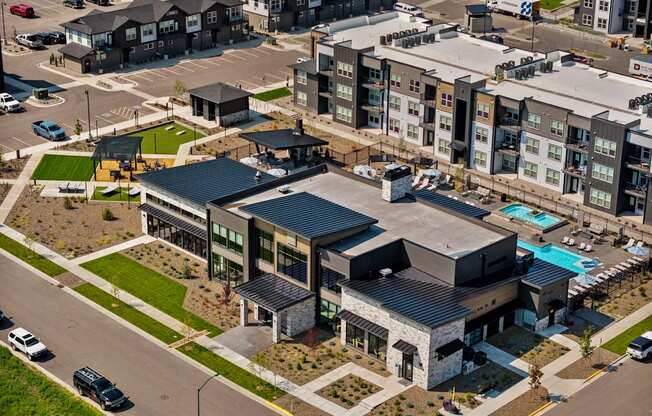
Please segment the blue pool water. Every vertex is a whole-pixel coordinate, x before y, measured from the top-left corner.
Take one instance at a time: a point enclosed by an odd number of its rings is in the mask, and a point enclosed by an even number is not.
[[[512,204],[499,210],[503,213],[509,216],[532,224],[542,229],[546,229],[559,223],[561,219],[553,215],[543,212],[541,212],[535,215],[532,214],[533,210],[532,208],[521,204]]]
[[[584,267],[582,264],[583,261],[589,261],[590,259],[559,247],[549,244],[539,247],[520,240],[517,241],[518,248],[519,247],[533,252],[535,257],[575,272],[579,274],[585,273],[593,268],[591,267]]]

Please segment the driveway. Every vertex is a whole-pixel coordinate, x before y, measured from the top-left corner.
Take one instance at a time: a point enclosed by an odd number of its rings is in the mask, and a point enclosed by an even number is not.
[[[174,356],[164,348],[148,340],[79,300],[52,285],[0,254],[0,306],[13,323],[10,328],[6,320],[0,328],[0,337],[5,340],[10,329],[21,325],[34,333],[52,350],[54,356],[38,364],[72,385],[72,374],[75,369],[88,365],[103,373],[120,387],[133,403],[133,407],[122,413],[131,415],[174,416],[194,414],[196,407],[196,388],[207,378],[207,374],[181,359]],[[272,416],[278,414],[271,410],[213,379],[202,391],[201,403],[204,414],[211,415]]]

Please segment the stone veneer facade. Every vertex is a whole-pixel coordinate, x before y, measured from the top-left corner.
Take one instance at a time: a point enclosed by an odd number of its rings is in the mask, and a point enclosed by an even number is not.
[[[397,341],[402,340],[415,346],[418,351],[414,356],[413,369],[413,383],[425,389],[429,389],[461,373],[462,367],[462,351],[457,352],[441,360],[437,359],[436,349],[441,346],[455,339],[464,339],[464,318],[454,321],[433,329],[408,320],[384,310],[372,301],[363,297],[347,288],[342,288],[342,308],[362,317],[388,330],[386,364],[389,371],[400,376],[400,367],[402,363],[402,352],[397,350],[392,347]],[[341,330],[341,339],[343,346],[346,342],[346,322],[342,321]]]
[[[236,124],[240,122],[249,120],[249,109],[248,109],[222,116],[218,117],[218,127],[228,127],[232,125]]]
[[[290,307],[281,313],[286,315],[287,322],[286,320],[287,336],[294,336],[315,326],[315,311],[316,307],[315,298],[314,296],[306,300]]]

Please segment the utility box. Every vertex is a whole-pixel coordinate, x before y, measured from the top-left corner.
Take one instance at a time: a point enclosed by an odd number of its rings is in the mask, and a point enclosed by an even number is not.
[[[491,12],[485,4],[473,4],[466,6],[465,19],[465,24],[471,33],[483,33],[491,32],[493,26]]]
[[[32,93],[35,98],[39,100],[45,100],[49,97],[49,93],[47,88],[33,88],[33,93]]]

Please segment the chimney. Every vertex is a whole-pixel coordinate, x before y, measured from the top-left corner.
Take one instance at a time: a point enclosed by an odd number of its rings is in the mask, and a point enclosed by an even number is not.
[[[297,118],[296,120],[295,127],[293,131],[293,134],[296,135],[304,135],[303,121],[302,118]]]
[[[410,167],[403,165],[385,172],[382,179],[382,199],[389,202],[393,202],[404,197],[411,192],[412,184],[412,176]]]

